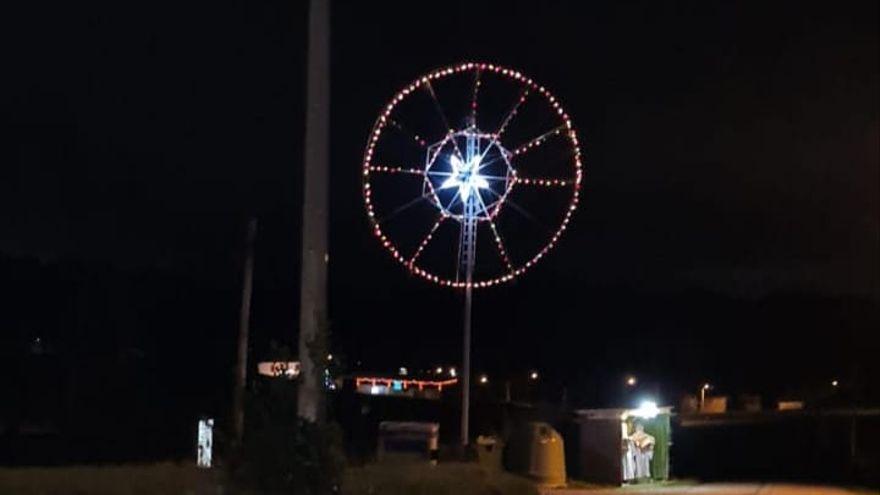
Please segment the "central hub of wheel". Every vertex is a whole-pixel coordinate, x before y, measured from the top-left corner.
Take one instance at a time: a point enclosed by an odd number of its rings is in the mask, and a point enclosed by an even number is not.
[[[443,214],[461,221],[470,219],[480,221],[489,220],[495,216],[513,184],[515,172],[510,163],[510,152],[502,146],[495,136],[480,131],[474,127],[450,133],[441,140],[429,146],[426,153],[423,192]]]

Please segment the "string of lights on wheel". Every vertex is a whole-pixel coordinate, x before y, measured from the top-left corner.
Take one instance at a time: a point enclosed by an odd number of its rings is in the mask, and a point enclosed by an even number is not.
[[[373,233],[393,257],[413,274],[440,285],[456,288],[484,288],[513,280],[536,264],[557,244],[578,205],[583,175],[582,159],[578,138],[571,120],[559,101],[550,91],[519,71],[488,63],[464,63],[435,70],[416,79],[399,91],[385,107],[372,128],[363,159],[363,196]],[[443,223],[454,221],[462,223],[469,198],[474,206],[474,219],[489,226],[499,258],[503,260],[503,271],[469,281],[435,273],[419,264],[419,258]],[[507,207],[509,195],[514,188],[545,188],[551,194],[567,194],[567,203],[559,223],[552,229],[547,241],[521,263],[515,265],[504,245],[515,233],[501,233],[495,221]],[[420,197],[436,207],[436,217],[414,249],[405,252],[383,226],[375,205],[373,181],[378,176],[413,176],[422,178]],[[485,74],[499,76],[517,85],[519,93],[497,127],[490,130],[477,128],[480,92]],[[434,88],[440,81],[461,76],[472,76],[471,125],[454,128],[446,119],[442,105]],[[420,92],[429,95],[434,102],[446,133],[431,144],[432,138],[408,130],[405,121],[394,113],[400,105]],[[540,176],[517,171],[518,160],[536,149],[553,142],[562,143],[567,155],[567,173],[563,176]],[[545,106],[555,119],[554,125],[523,142],[505,143],[506,132],[525,104]],[[374,161],[377,148],[389,133],[397,133],[425,151],[425,163],[394,163]],[[465,140],[476,145],[477,152],[468,160],[462,150]],[[494,174],[486,173],[489,169],[497,170]]]

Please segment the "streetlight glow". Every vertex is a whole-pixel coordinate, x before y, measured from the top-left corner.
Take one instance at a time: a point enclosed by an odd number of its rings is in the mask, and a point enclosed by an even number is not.
[[[631,375],[626,378],[626,385],[632,387],[636,385],[637,383],[637,379],[636,377]]]
[[[646,419],[651,419],[657,416],[660,412],[656,402],[649,400],[645,400],[640,404],[639,408],[633,411],[632,414],[634,416]]]

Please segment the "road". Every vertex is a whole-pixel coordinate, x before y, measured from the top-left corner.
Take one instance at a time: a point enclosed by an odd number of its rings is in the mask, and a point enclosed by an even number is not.
[[[862,495],[870,492],[859,491],[833,487],[785,484],[743,483],[710,483],[690,486],[660,487],[635,487],[584,489],[556,489],[543,491],[541,495],[680,495],[839,495]]]

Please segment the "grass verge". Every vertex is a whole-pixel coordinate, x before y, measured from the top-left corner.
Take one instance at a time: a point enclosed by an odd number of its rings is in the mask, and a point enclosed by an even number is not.
[[[195,466],[170,463],[165,463],[138,465],[119,465],[51,467],[0,468],[0,494],[31,495],[154,495],[159,494],[178,495],[214,495],[218,493],[218,472],[199,470]]]
[[[345,474],[342,495],[538,495],[538,490],[528,480],[499,470],[488,469],[475,463],[442,463],[437,466],[431,466],[426,463],[413,463],[383,462],[348,469]]]

